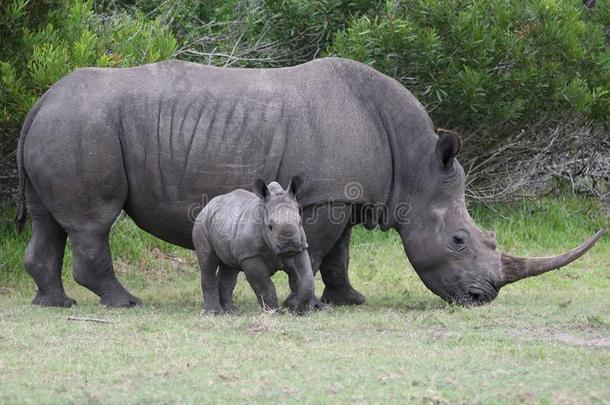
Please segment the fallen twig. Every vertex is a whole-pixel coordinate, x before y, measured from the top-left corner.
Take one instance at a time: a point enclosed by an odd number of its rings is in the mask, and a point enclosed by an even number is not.
[[[67,316],[67,320],[76,321],[82,321],[100,323],[108,323],[108,324],[112,323],[116,323],[116,321],[109,320],[97,318],[87,317],[79,317],[69,316],[68,318]]]

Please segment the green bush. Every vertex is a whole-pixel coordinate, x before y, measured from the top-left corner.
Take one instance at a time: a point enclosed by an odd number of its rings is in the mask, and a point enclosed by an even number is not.
[[[350,19],[368,13],[375,13],[384,2],[377,0],[310,0],[306,1],[286,0],[211,0],[203,2],[195,0],[124,0],[102,2],[99,10],[138,10],[158,18],[171,27],[183,48],[190,51],[180,53],[180,58],[209,63],[255,67],[299,64],[320,55],[331,43],[336,32],[345,28]]]
[[[30,3],[26,0],[10,0],[0,11],[0,32],[6,40],[0,54],[0,126],[13,129],[14,138],[26,114],[41,94],[56,81],[78,67],[91,66],[130,66],[169,58],[177,48],[177,43],[172,33],[157,20],[148,20],[140,13],[122,12],[111,16],[94,14],[92,1],[64,0],[44,2],[44,8],[35,2]]]
[[[435,120],[445,126],[467,130],[502,126],[507,132],[531,123],[572,115],[610,125],[610,29],[610,7],[606,1],[599,1],[593,10],[586,9],[580,0],[561,1],[551,0],[415,0],[411,1],[347,0],[213,0],[206,2],[191,0],[124,1],[121,6],[141,10],[162,20],[171,27],[183,48],[178,57],[198,62],[232,66],[265,67],[293,65],[317,56],[334,55],[360,60],[399,80],[425,104]]]
[[[19,126],[32,105],[49,86],[75,68],[83,66],[131,66],[173,57],[223,66],[266,67],[290,66],[319,56],[334,55],[359,60],[399,80],[423,102],[437,125],[462,131],[468,138],[468,147],[462,161],[473,169],[468,178],[476,180],[476,171],[498,164],[498,169],[482,174],[494,184],[499,170],[514,173],[524,150],[536,151],[543,147],[552,158],[574,160],[563,152],[581,150],[581,133],[599,141],[590,150],[607,151],[610,114],[610,2],[599,0],[593,9],[584,8],[581,0],[299,0],[5,0],[0,2],[0,135],[11,134],[0,141],[0,166],[15,149]],[[563,142],[550,141],[560,127],[574,134],[562,135]],[[511,157],[501,148],[514,144]],[[608,167],[601,156],[596,167]],[[576,175],[587,170],[569,169]],[[534,155],[531,160],[540,161],[542,156]],[[553,142],[553,150],[544,147]],[[607,171],[596,176],[607,177]]]
[[[357,17],[366,13],[375,14],[382,2],[373,0],[263,0],[260,10],[260,23],[258,29],[262,32],[266,32],[269,39],[276,42],[289,51],[294,62],[303,62],[320,55],[331,43],[336,32],[344,29],[351,18]]]
[[[469,129],[503,126],[522,126],[542,118],[552,119],[569,114],[610,124],[610,53],[605,30],[610,22],[607,2],[599,2],[589,17],[581,1],[525,0],[507,2],[503,0],[417,0],[400,4],[389,0],[383,13],[375,16],[363,16],[353,20],[345,31],[338,33],[332,46],[327,53],[359,60],[401,81],[424,103],[437,122],[447,126]]]

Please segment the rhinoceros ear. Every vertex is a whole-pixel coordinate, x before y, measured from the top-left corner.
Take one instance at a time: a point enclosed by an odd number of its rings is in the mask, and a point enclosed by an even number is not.
[[[437,128],[437,133],[439,137],[436,148],[436,155],[439,162],[445,170],[451,168],[456,157],[460,152],[462,148],[462,141],[459,135],[452,131],[440,128]]]
[[[291,179],[287,189],[293,196],[296,196],[296,194],[300,188],[303,182],[302,178],[298,175],[294,175]]]
[[[255,194],[259,197],[264,200],[269,196],[269,191],[267,185],[264,180],[258,178],[253,182],[252,186],[252,190],[254,194]]]

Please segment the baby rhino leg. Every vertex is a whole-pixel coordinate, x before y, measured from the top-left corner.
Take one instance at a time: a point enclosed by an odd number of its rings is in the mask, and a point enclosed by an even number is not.
[[[288,269],[284,269],[288,276],[290,289],[291,291],[289,295],[283,303],[283,306],[292,310],[296,310],[299,304],[299,279],[295,271]],[[315,310],[325,310],[329,309],[329,305],[325,303],[318,298],[314,295],[311,302],[310,301],[309,307]]]
[[[242,268],[249,283],[256,295],[260,306],[264,311],[269,310],[275,310],[279,308],[275,287],[271,279],[269,270],[267,264],[262,260],[258,258],[252,258],[245,260],[242,264]]]
[[[239,270],[231,268],[221,263],[219,268],[218,275],[219,282],[218,286],[219,292],[220,305],[223,311],[229,313],[233,313],[235,309],[233,302],[233,293]]]
[[[193,240],[197,256],[201,271],[201,284],[203,293],[204,305],[204,311],[208,314],[217,314],[221,312],[219,297],[219,293],[217,269],[220,263],[218,257],[209,243],[207,238],[201,227],[196,223],[193,232]]]

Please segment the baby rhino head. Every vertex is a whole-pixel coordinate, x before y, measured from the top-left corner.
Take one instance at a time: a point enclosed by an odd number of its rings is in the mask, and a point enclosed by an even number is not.
[[[268,185],[261,179],[255,180],[252,187],[255,194],[262,199],[264,215],[263,216],[263,232],[268,245],[275,254],[288,256],[297,254],[308,248],[302,226],[299,206],[296,200],[296,193],[302,183],[300,176],[293,176],[286,190],[283,189],[277,182],[273,182]]]

